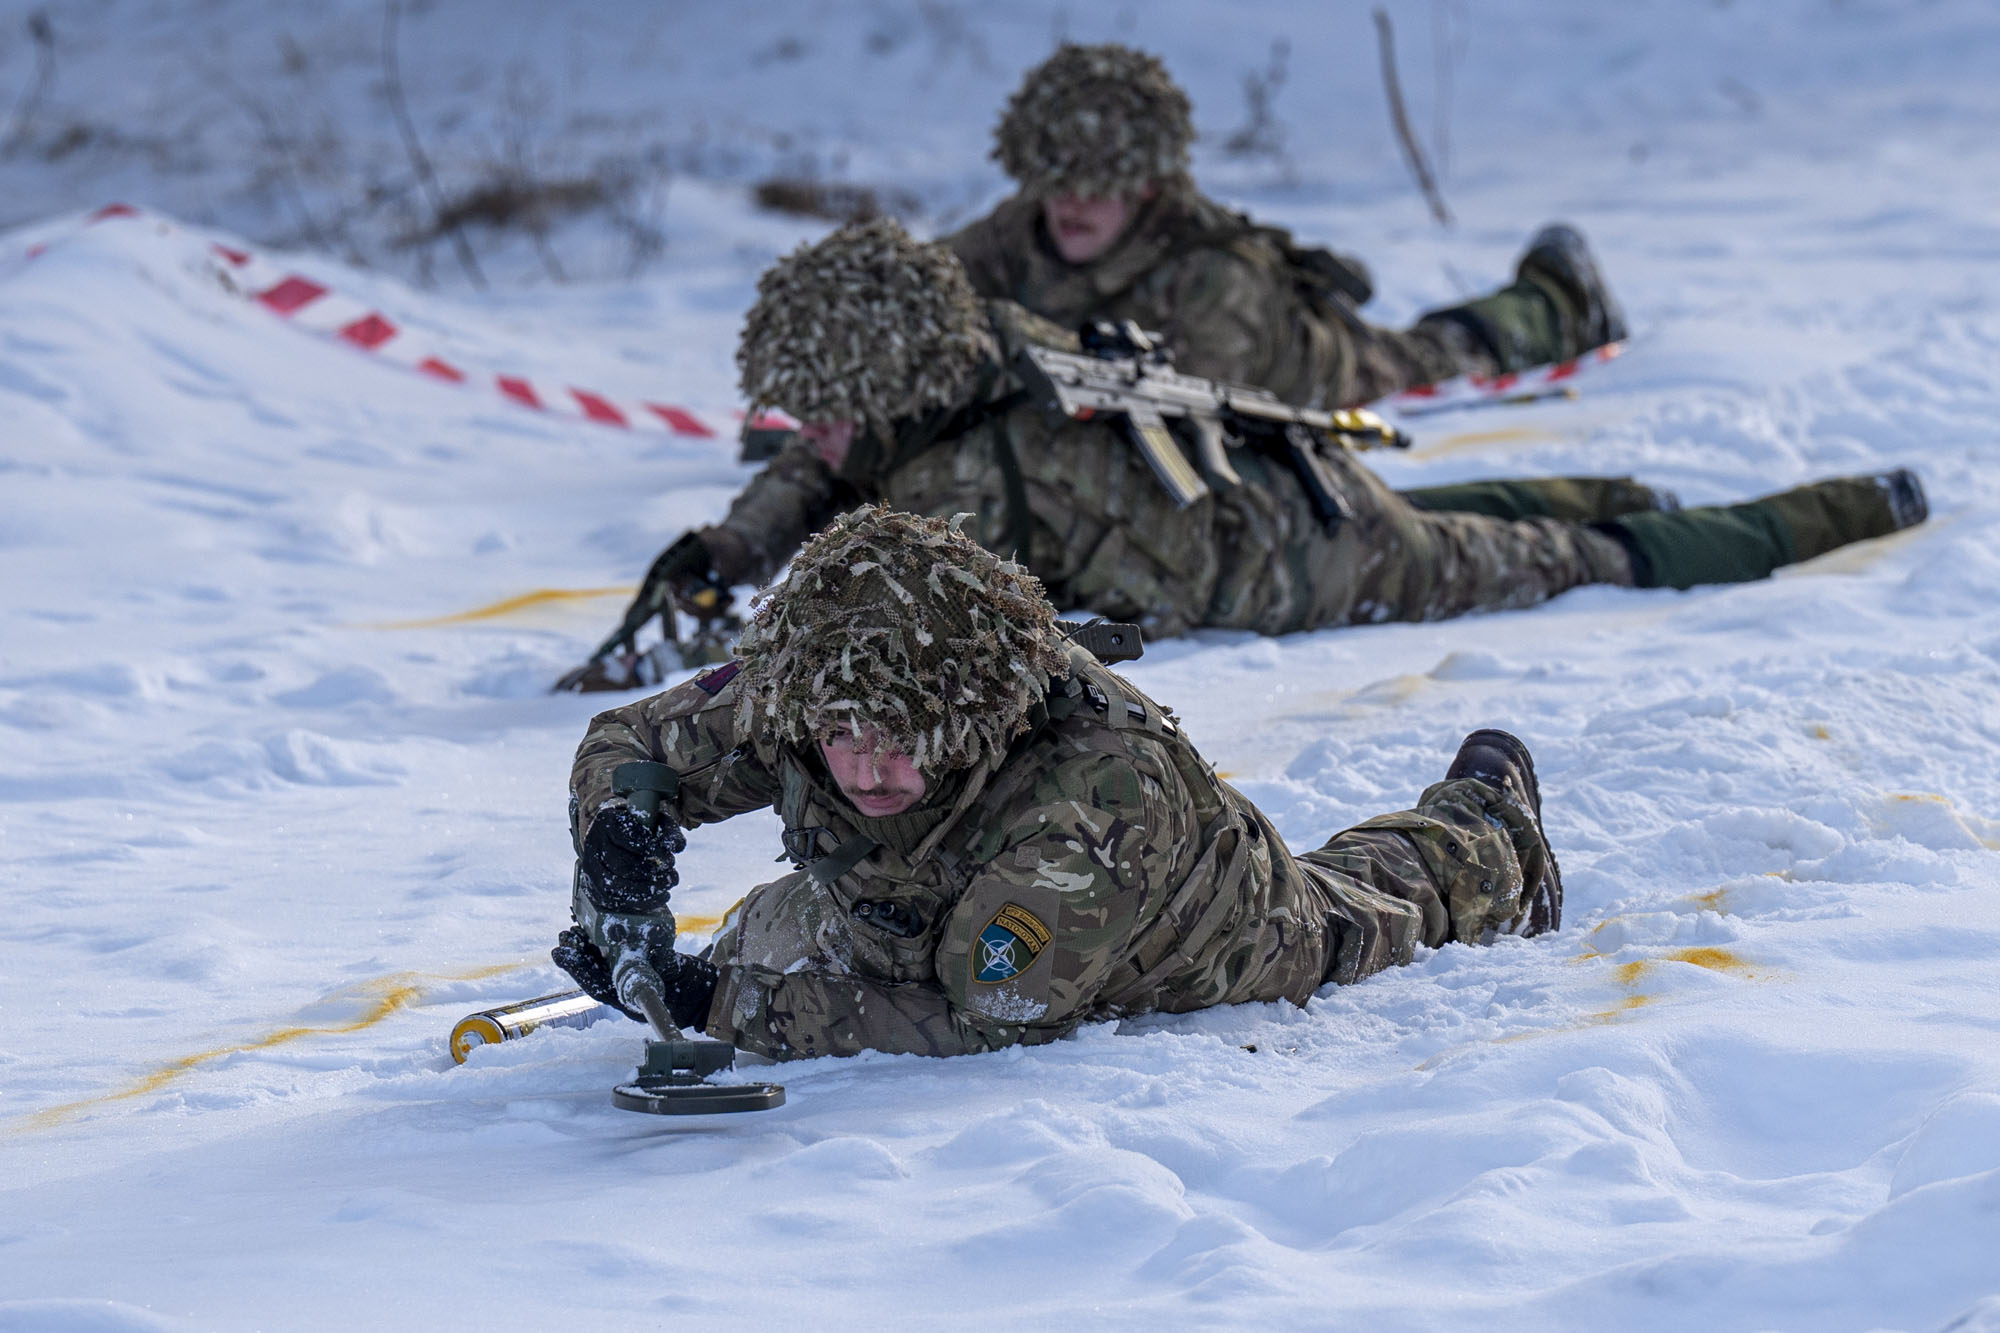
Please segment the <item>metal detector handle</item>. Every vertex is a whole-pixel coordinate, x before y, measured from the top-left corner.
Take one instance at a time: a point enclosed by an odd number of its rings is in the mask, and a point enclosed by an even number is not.
[[[644,1013],[662,1041],[682,1041],[684,1035],[672,1016],[659,975],[651,965],[635,957],[626,957],[618,963],[614,976],[614,987],[621,1004]]]
[[[626,799],[633,810],[649,825],[657,823],[661,799],[672,799],[677,796],[680,778],[678,772],[666,764],[648,761],[631,761],[618,766],[612,774],[612,795]]]
[[[613,986],[619,1000],[627,1009],[643,1013],[665,1042],[682,1040],[682,1032],[671,1016],[661,976],[637,948],[622,955],[613,970]],[[661,800],[677,797],[680,774],[667,764],[650,761],[632,761],[619,765],[612,774],[612,795],[626,799],[634,812],[650,827],[659,824]],[[671,917],[662,917],[667,932],[661,947],[672,944],[673,923]]]

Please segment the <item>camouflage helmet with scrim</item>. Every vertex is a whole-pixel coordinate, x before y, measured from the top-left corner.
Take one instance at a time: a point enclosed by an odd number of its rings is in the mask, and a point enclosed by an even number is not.
[[[1006,746],[1029,725],[1030,713],[1068,663],[1067,646],[1039,581],[1020,566],[983,548],[950,523],[871,504],[845,514],[804,545],[784,580],[763,594],[740,643],[746,683],[742,705],[750,728],[800,748],[829,738],[844,726],[879,735],[881,743],[910,757],[919,770],[933,774],[970,768]]]
[[[1137,195],[1152,185],[1186,176],[1193,133],[1190,102],[1157,57],[1116,43],[1089,45],[1065,43],[1029,73],[1007,103],[996,129],[992,156],[1030,196],[1071,195],[1099,198]]]
[[[886,435],[897,419],[963,403],[980,367],[998,355],[985,310],[956,256],[941,244],[916,242],[893,220],[879,218],[847,225],[777,261],[759,280],[757,299],[747,315],[737,355],[742,389],[753,408],[776,407],[806,422],[852,421]]]

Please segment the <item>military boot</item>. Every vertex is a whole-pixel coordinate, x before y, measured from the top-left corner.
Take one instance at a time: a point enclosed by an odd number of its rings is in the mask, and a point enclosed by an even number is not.
[[[1559,868],[1543,829],[1538,785],[1530,752],[1521,740],[1504,730],[1477,729],[1464,738],[1444,780],[1473,779],[1504,792],[1530,819],[1530,827],[1512,829],[1523,875],[1522,916],[1510,932],[1526,937],[1558,929],[1561,920],[1562,890]]]
[[[1803,486],[1756,501],[1777,513],[1791,536],[1794,560],[1806,560],[1858,540],[1885,535],[1917,525],[1928,519],[1928,500],[1920,481],[1910,469],[1900,468],[1889,472],[1836,478]]]
[[[1538,231],[1518,263],[1514,283],[1488,296],[1424,314],[1410,332],[1435,342],[1461,369],[1489,374],[1566,361],[1627,335],[1621,310],[1611,296],[1586,242],[1574,228],[1557,222]]]
[[[1535,234],[1517,266],[1517,283],[1533,283],[1552,295],[1567,340],[1578,354],[1623,339],[1628,335],[1622,311],[1610,292],[1586,240],[1575,228],[1563,223],[1551,223]]]

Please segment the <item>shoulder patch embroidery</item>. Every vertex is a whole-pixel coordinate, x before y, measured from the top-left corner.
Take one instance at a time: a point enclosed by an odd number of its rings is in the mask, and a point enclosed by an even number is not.
[[[1049,928],[1032,913],[1009,901],[981,932],[977,940],[974,979],[976,983],[989,985],[1007,981],[1027,970],[1053,937]]]
[[[742,663],[738,661],[732,661],[701,674],[695,678],[694,683],[711,696],[717,696],[740,671]]]

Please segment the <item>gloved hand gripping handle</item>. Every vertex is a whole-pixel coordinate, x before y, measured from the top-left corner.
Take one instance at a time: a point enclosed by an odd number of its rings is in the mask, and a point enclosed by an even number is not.
[[[671,1014],[662,978],[647,960],[643,947],[622,951],[613,969],[613,984],[621,1004],[644,1014],[663,1041],[679,1041],[684,1035]],[[636,815],[649,825],[657,823],[661,799],[671,800],[678,792],[679,774],[668,765],[647,761],[631,761],[617,767],[612,774],[612,795],[625,798]],[[671,948],[671,936],[664,943]]]
[[[725,617],[728,611],[728,592],[715,574],[708,547],[695,532],[687,532],[668,546],[654,561],[618,627],[597,649],[592,660],[635,650],[637,635],[649,620],[659,616],[666,638],[677,645],[680,641],[675,615],[677,602],[685,600],[701,622]]]
[[[628,1008],[643,1013],[663,1041],[680,1041],[684,1035],[672,1016],[665,994],[663,983],[656,970],[636,954],[625,954],[614,969],[614,983],[620,1002]]]

